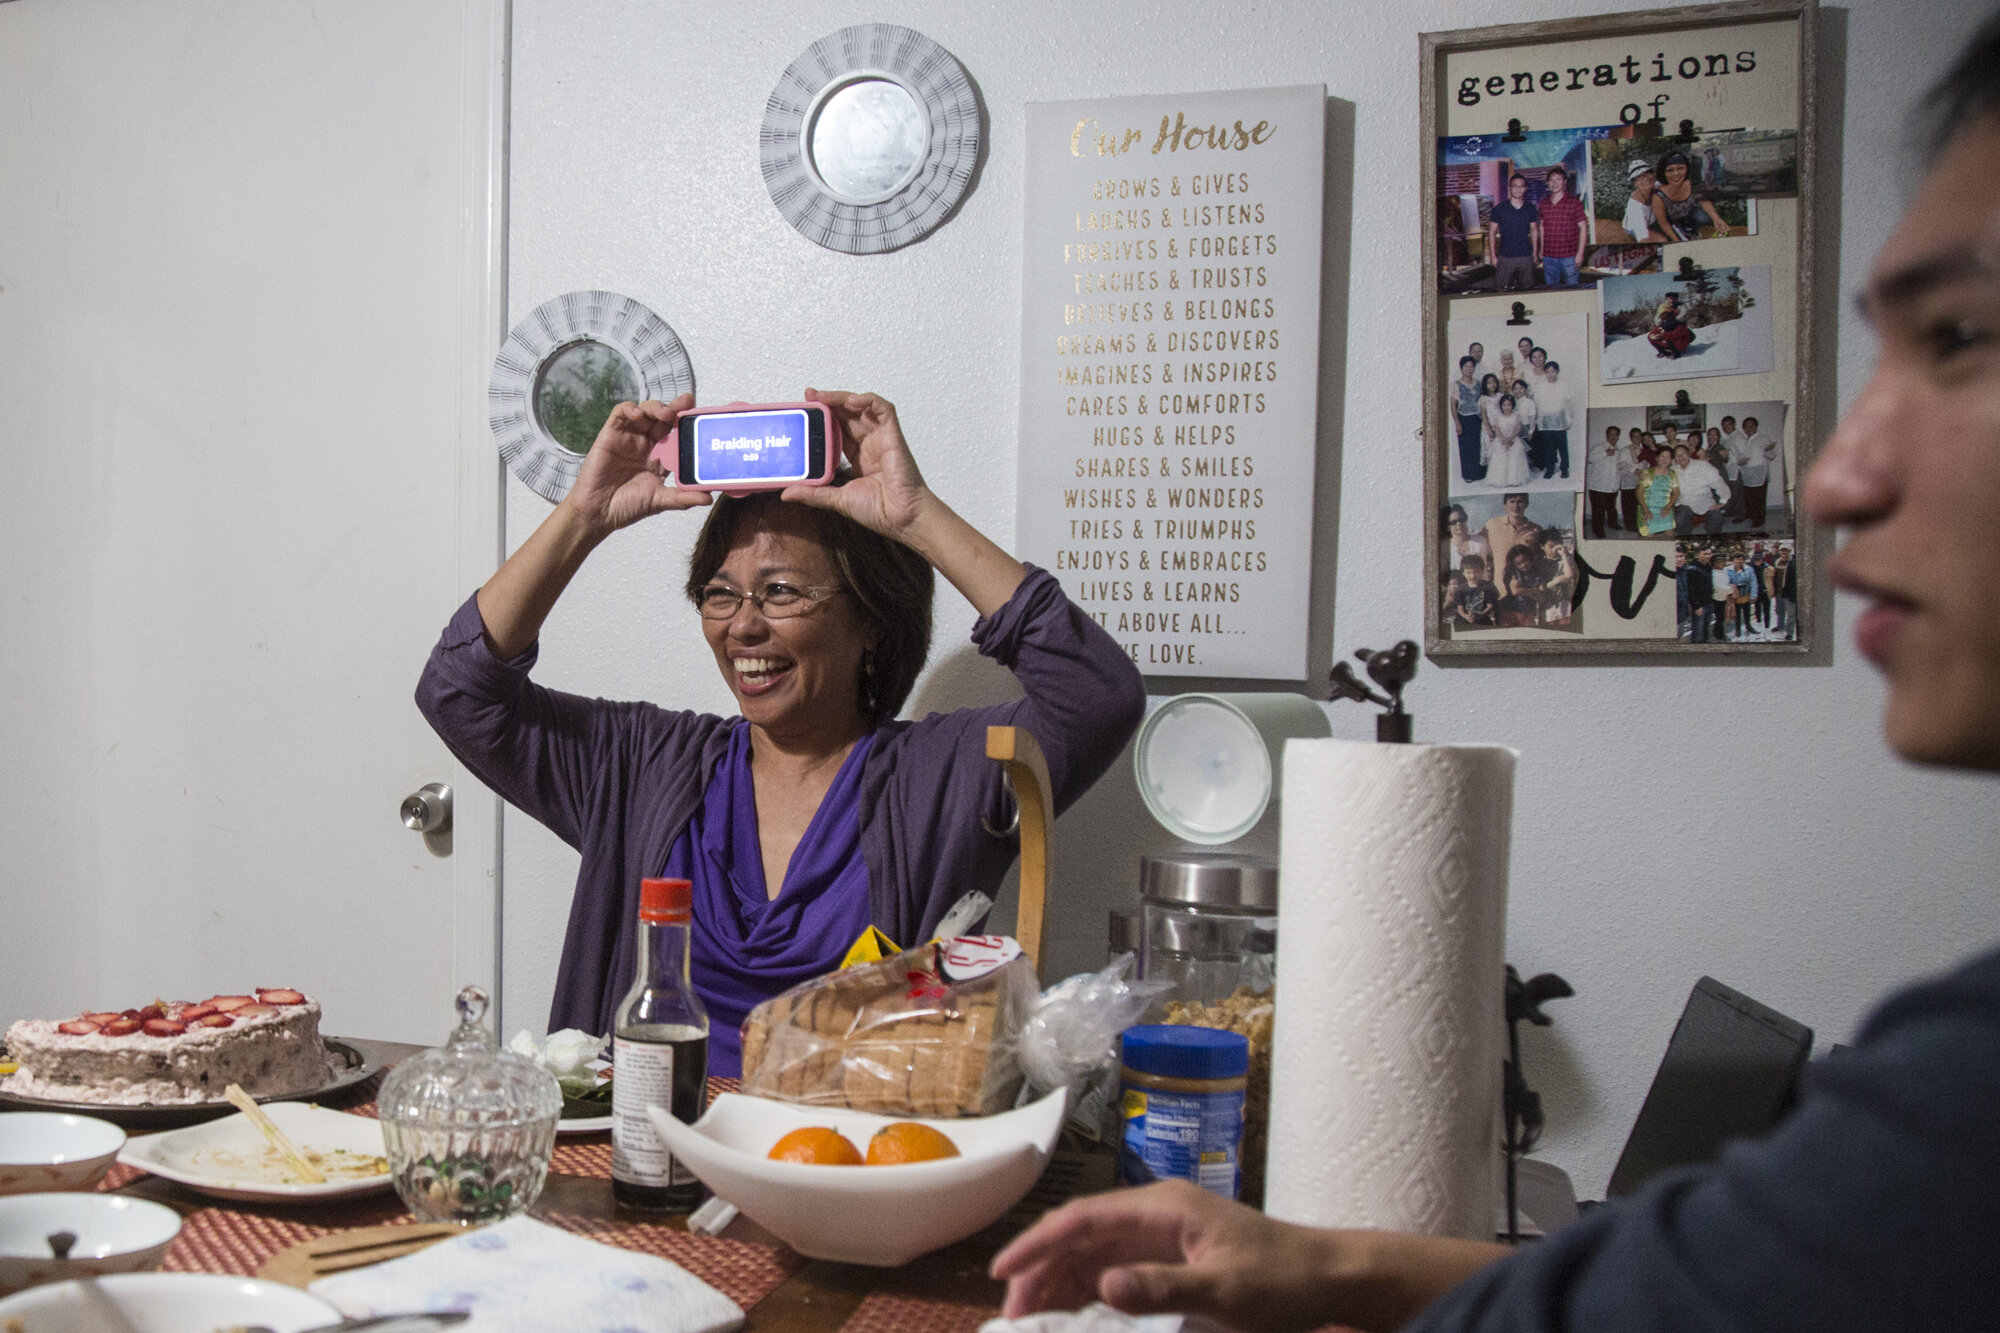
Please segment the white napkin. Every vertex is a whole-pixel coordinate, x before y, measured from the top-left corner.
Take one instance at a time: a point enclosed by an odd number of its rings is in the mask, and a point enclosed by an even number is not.
[[[470,1311],[473,1317],[458,1327],[465,1333],[545,1333],[549,1330],[617,1330],[621,1333],[727,1333],[742,1326],[745,1314],[733,1301],[671,1261],[594,1242],[520,1215],[513,1219],[459,1236],[403,1258],[315,1281],[309,1288],[351,1318],[414,1312]]]
[[[1095,1302],[1077,1311],[1049,1311],[1012,1320],[992,1319],[981,1325],[979,1333],[1228,1333],[1222,1327],[1202,1316],[1175,1314],[1148,1316],[1128,1315],[1102,1303]]]

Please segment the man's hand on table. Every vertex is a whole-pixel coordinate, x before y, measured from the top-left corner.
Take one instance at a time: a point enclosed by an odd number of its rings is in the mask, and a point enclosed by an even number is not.
[[[1074,1309],[1098,1299],[1130,1314],[1198,1313],[1232,1326],[1290,1332],[1341,1323],[1364,1329],[1395,1329],[1463,1278],[1508,1252],[1504,1246],[1381,1232],[1323,1230],[1280,1222],[1180,1181],[1076,1200],[1046,1217],[995,1256],[990,1272],[1009,1283],[1003,1313],[1011,1319],[1046,1309]]]

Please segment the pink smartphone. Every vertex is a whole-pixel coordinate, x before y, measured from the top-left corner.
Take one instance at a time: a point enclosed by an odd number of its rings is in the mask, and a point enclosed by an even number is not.
[[[824,485],[830,483],[842,454],[842,433],[838,420],[826,405],[815,401],[771,404],[732,403],[722,407],[696,408],[680,414],[674,432],[655,446],[652,455],[670,467],[678,489],[715,491],[734,496],[795,485]]]

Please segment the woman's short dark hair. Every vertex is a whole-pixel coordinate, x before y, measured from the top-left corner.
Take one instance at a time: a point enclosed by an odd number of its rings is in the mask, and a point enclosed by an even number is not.
[[[796,504],[793,510],[806,516],[813,533],[830,558],[864,628],[878,639],[875,647],[866,657],[857,689],[862,713],[877,719],[895,717],[907,699],[926,661],[931,638],[935,577],[931,565],[915,551],[834,511]],[[724,563],[740,531],[785,502],[774,492],[760,492],[739,499],[718,494],[690,555],[686,594],[694,604]],[[842,485],[853,476],[843,471],[832,484]]]
[[[1914,114],[1919,146],[1927,163],[1936,160],[1958,133],[2000,109],[2000,13],[1983,22],[1967,42],[1953,66],[1924,96]]]

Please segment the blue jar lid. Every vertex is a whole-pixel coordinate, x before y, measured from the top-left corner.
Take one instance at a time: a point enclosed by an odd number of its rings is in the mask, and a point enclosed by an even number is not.
[[[1136,1072],[1162,1077],[1199,1079],[1227,1079],[1246,1076],[1249,1061],[1248,1040],[1242,1034],[1216,1029],[1172,1024],[1133,1026],[1122,1034],[1122,1064]]]

